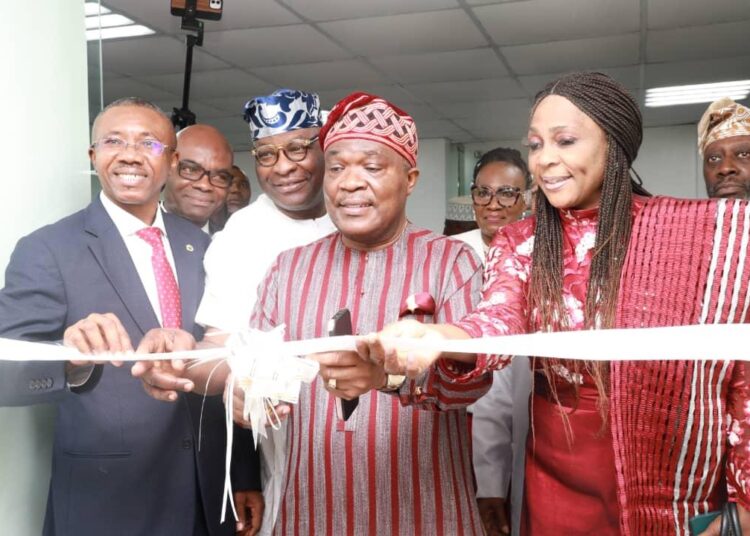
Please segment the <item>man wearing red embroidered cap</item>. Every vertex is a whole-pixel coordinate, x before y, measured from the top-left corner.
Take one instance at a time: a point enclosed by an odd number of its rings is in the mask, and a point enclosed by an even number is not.
[[[458,389],[453,380],[462,370],[446,361],[413,380],[387,374],[383,368],[353,352],[312,355],[321,365],[319,379],[302,387],[298,404],[289,410],[286,474],[273,534],[482,534],[482,529],[473,493],[465,407],[485,393],[492,379],[487,374]],[[414,318],[427,322],[444,322],[459,318],[475,304],[481,284],[481,262],[469,246],[412,225],[406,218],[406,201],[417,182],[418,135],[412,117],[380,97],[357,92],[336,104],[320,134],[326,168],[323,187],[327,211],[339,231],[310,244],[281,253],[269,271],[251,319],[251,327],[267,330],[285,323],[289,341],[327,335],[327,320],[342,307],[350,309],[354,334],[366,334],[398,319]],[[335,410],[335,397],[350,399],[359,396],[359,404],[347,421],[340,420]],[[222,390],[224,374],[216,372],[208,390]],[[242,408],[240,391],[235,393],[235,408]],[[196,387],[206,385],[204,377],[194,377]],[[158,376],[146,378],[159,385]]]
[[[488,390],[490,377],[481,378],[466,390],[455,390],[450,367],[436,367],[412,382],[386,374],[384,370],[354,353],[333,353],[314,356],[321,364],[319,380],[303,388],[298,405],[291,410],[288,454],[297,453],[283,496],[275,533],[345,534],[437,534],[478,533],[482,531],[473,494],[464,407]],[[470,248],[410,224],[406,217],[406,202],[418,180],[417,158],[418,136],[412,117],[381,98],[358,92],[337,103],[320,135],[326,166],[323,188],[327,210],[338,232],[312,244],[282,254],[266,277],[266,291],[257,304],[251,324],[264,330],[286,323],[290,340],[325,336],[326,320],[344,306],[351,310],[354,333],[366,334],[400,318],[417,318],[428,321],[458,317],[475,302],[481,281],[480,263]],[[360,397],[358,407],[345,423],[332,412],[336,396],[346,398]],[[308,281],[307,285],[287,285],[287,281]],[[421,448],[427,440],[432,448]]]

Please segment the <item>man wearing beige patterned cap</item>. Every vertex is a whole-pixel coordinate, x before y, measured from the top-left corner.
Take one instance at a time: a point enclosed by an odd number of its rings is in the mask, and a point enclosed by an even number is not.
[[[698,124],[698,143],[703,161],[703,172],[708,196],[714,198],[737,198],[750,199],[750,109],[726,97],[711,103]]]

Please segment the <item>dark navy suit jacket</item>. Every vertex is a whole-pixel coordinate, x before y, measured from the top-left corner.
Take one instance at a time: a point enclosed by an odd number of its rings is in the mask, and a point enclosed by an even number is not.
[[[235,534],[231,511],[225,524],[219,525],[224,476],[225,422],[221,397],[206,397],[201,424],[201,396],[183,394],[175,404],[156,401],[145,394],[140,381],[131,377],[129,368],[100,367],[83,392],[74,393],[67,389],[63,363],[0,363],[0,405],[22,405],[52,401],[58,405],[50,489],[44,534],[69,536],[106,535],[192,536],[204,518],[211,536]],[[0,291],[0,337],[42,341],[60,341],[66,328],[92,313],[114,313],[121,321],[135,347],[148,330],[160,326],[127,249],[114,224],[98,198],[85,209],[19,240],[6,271],[5,288]],[[193,224],[174,215],[164,214],[164,222],[176,267],[181,296],[183,329],[200,338],[203,332],[193,321],[203,291],[204,279],[202,260],[210,238]],[[260,489],[257,454],[250,455],[250,436],[234,437],[242,456],[235,456],[235,489]],[[198,446],[198,426],[202,424],[200,450]]]

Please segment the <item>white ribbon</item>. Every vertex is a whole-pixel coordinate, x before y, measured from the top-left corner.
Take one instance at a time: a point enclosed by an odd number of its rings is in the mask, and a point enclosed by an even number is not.
[[[396,338],[388,340],[403,351],[436,351],[445,352],[508,355],[524,355],[595,361],[688,360],[735,360],[750,361],[750,324],[710,324],[689,326],[619,329],[540,333],[458,340]],[[90,360],[93,356],[80,353],[74,349],[58,345],[13,340],[0,338],[0,360],[19,361],[45,361]],[[281,342],[271,355],[305,355],[323,352],[355,350],[356,336],[340,336]],[[230,358],[238,350],[229,348],[214,348],[170,353],[142,354],[129,353],[117,354],[98,354],[95,359],[127,362],[176,359],[205,361]]]
[[[542,333],[458,340],[396,338],[387,340],[402,351],[424,351],[502,355],[523,355],[594,361],[693,360],[733,360],[750,361],[750,324],[710,324],[675,327],[619,329]],[[273,337],[267,338],[239,334],[228,347],[159,354],[99,354],[95,359],[107,361],[171,360],[175,359],[208,361],[227,359],[233,370],[233,381],[252,380],[254,371],[262,370],[255,366],[246,366],[255,358],[272,358],[274,365],[262,367],[263,380],[276,373],[283,379],[289,376],[289,357],[325,352],[355,350],[356,336],[330,337],[284,342],[277,331]],[[90,360],[92,356],[79,353],[74,349],[58,345],[19,341],[0,338],[0,360],[21,361],[45,361]],[[227,399],[227,434],[228,444],[222,522],[228,505],[234,510],[229,472],[232,437],[232,396]],[[265,381],[265,387],[259,390],[260,405],[246,402],[246,408],[258,424],[255,431],[265,437],[265,390],[270,385]],[[263,518],[273,524],[280,498],[280,474],[276,474],[276,486],[266,495],[268,515]],[[283,451],[284,434],[271,433],[277,446],[271,449],[270,459],[275,474],[284,462],[273,455]],[[296,402],[296,396],[285,397],[291,402]],[[292,384],[286,384],[286,392]]]

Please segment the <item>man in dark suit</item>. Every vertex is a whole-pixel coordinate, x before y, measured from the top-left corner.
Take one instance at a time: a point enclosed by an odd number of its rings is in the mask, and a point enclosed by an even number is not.
[[[90,157],[102,184],[102,194],[83,210],[20,239],[6,271],[6,287],[0,291],[0,336],[35,341],[64,341],[85,353],[132,351],[148,330],[158,327],[181,328],[201,338],[203,332],[193,319],[204,288],[202,260],[209,238],[190,222],[158,210],[159,195],[170,171],[178,161],[174,131],[168,118],[156,106],[139,99],[123,99],[108,106],[94,121]],[[0,405],[56,402],[58,407],[50,489],[44,535],[234,535],[236,526],[231,520],[219,525],[224,479],[225,421],[221,399],[200,397],[182,393],[176,404],[161,403],[147,396],[129,370],[88,362],[61,363],[0,363]],[[260,490],[258,460],[245,451],[236,469],[235,490]],[[257,526],[263,512],[251,512]],[[256,526],[243,528],[243,533],[257,530]]]

